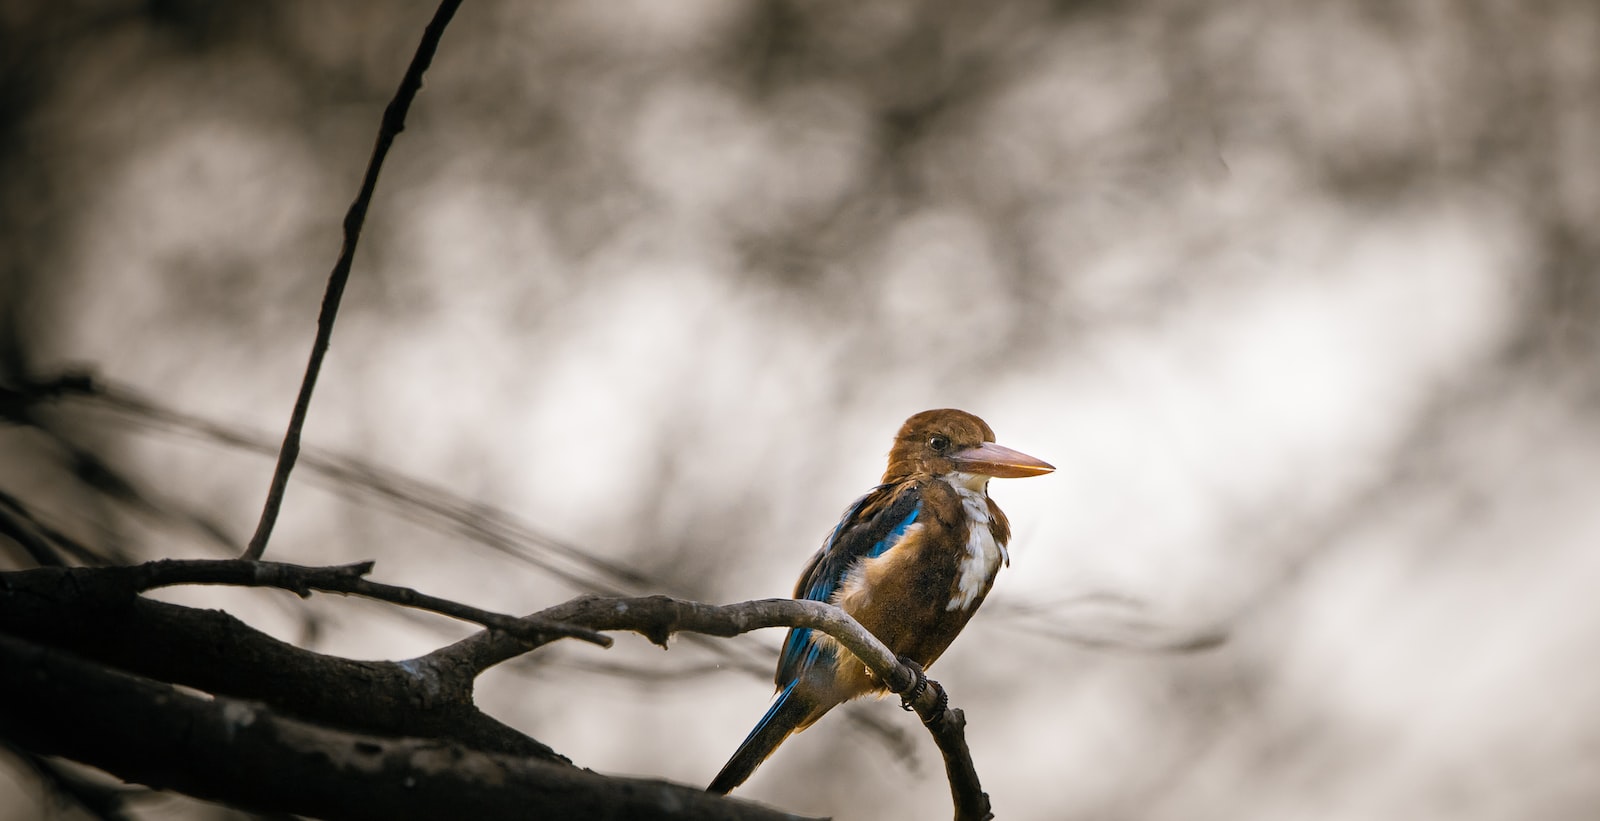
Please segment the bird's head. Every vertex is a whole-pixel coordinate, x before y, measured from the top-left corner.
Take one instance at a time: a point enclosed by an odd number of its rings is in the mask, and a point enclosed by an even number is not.
[[[981,490],[989,478],[1017,478],[1041,475],[1054,471],[1054,467],[1043,461],[995,443],[993,430],[981,419],[969,413],[953,409],[936,409],[915,414],[906,421],[896,435],[883,481],[889,483],[920,475],[944,477],[961,482],[974,490]]]

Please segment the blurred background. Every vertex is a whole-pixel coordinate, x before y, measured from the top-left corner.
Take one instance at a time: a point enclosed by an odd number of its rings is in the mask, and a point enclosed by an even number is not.
[[[1052,477],[990,485],[1015,526],[1011,562],[981,614],[934,671],[966,713],[977,769],[1000,817],[1030,819],[1584,819],[1600,807],[1600,335],[1600,4],[1565,2],[874,2],[470,2],[454,20],[381,178],[269,558],[317,564],[377,558],[376,578],[502,611],[530,612],[584,592],[666,593],[720,603],[784,595],[845,505],[876,482],[893,432],[911,412],[952,405],[984,416],[1004,443],[1057,464]],[[8,516],[78,543],[81,561],[232,555],[252,530],[312,337],[318,303],[379,119],[434,8],[428,3],[23,2],[0,6],[0,384],[15,393],[0,415],[0,494]],[[492,671],[479,682],[482,707],[594,770],[705,784],[766,708],[780,630],[729,641],[678,638],[667,654],[630,635],[612,650],[560,645]],[[950,802],[936,750],[920,728],[887,700],[839,711],[784,745],[737,795],[844,820],[947,818]],[[358,600],[198,588],[163,595],[228,611],[301,646],[362,658],[409,658],[471,631]],[[16,759],[0,759],[0,818],[71,817]],[[145,817],[228,817],[226,809],[155,795],[136,804]],[[0,565],[32,566],[19,544],[0,537]],[[65,372],[92,372],[94,385],[39,387]]]

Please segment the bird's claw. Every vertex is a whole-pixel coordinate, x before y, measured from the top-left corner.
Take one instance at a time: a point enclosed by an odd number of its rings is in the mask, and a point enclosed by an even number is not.
[[[934,708],[930,711],[929,716],[923,723],[930,727],[934,727],[943,719],[948,708],[949,701],[948,692],[935,683],[936,695],[936,702]]]
[[[928,687],[928,681],[923,668],[920,664],[906,656],[899,656],[898,661],[913,671],[916,677],[916,683],[907,691],[902,694],[901,708],[906,711],[914,711],[914,703]]]

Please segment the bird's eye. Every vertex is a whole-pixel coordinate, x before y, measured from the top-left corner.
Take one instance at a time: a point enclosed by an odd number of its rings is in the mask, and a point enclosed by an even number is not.
[[[943,435],[933,435],[928,442],[930,448],[937,452],[943,452],[949,447],[950,443],[949,439]]]

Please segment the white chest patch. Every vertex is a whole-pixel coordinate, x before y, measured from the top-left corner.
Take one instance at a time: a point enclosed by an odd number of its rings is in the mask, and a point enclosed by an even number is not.
[[[949,611],[970,608],[992,583],[1002,561],[1009,565],[1009,559],[1004,546],[996,541],[990,526],[991,520],[987,496],[982,489],[972,491],[963,481],[951,482],[961,500],[966,517],[968,530],[965,555],[959,564],[955,594],[947,605]]]

